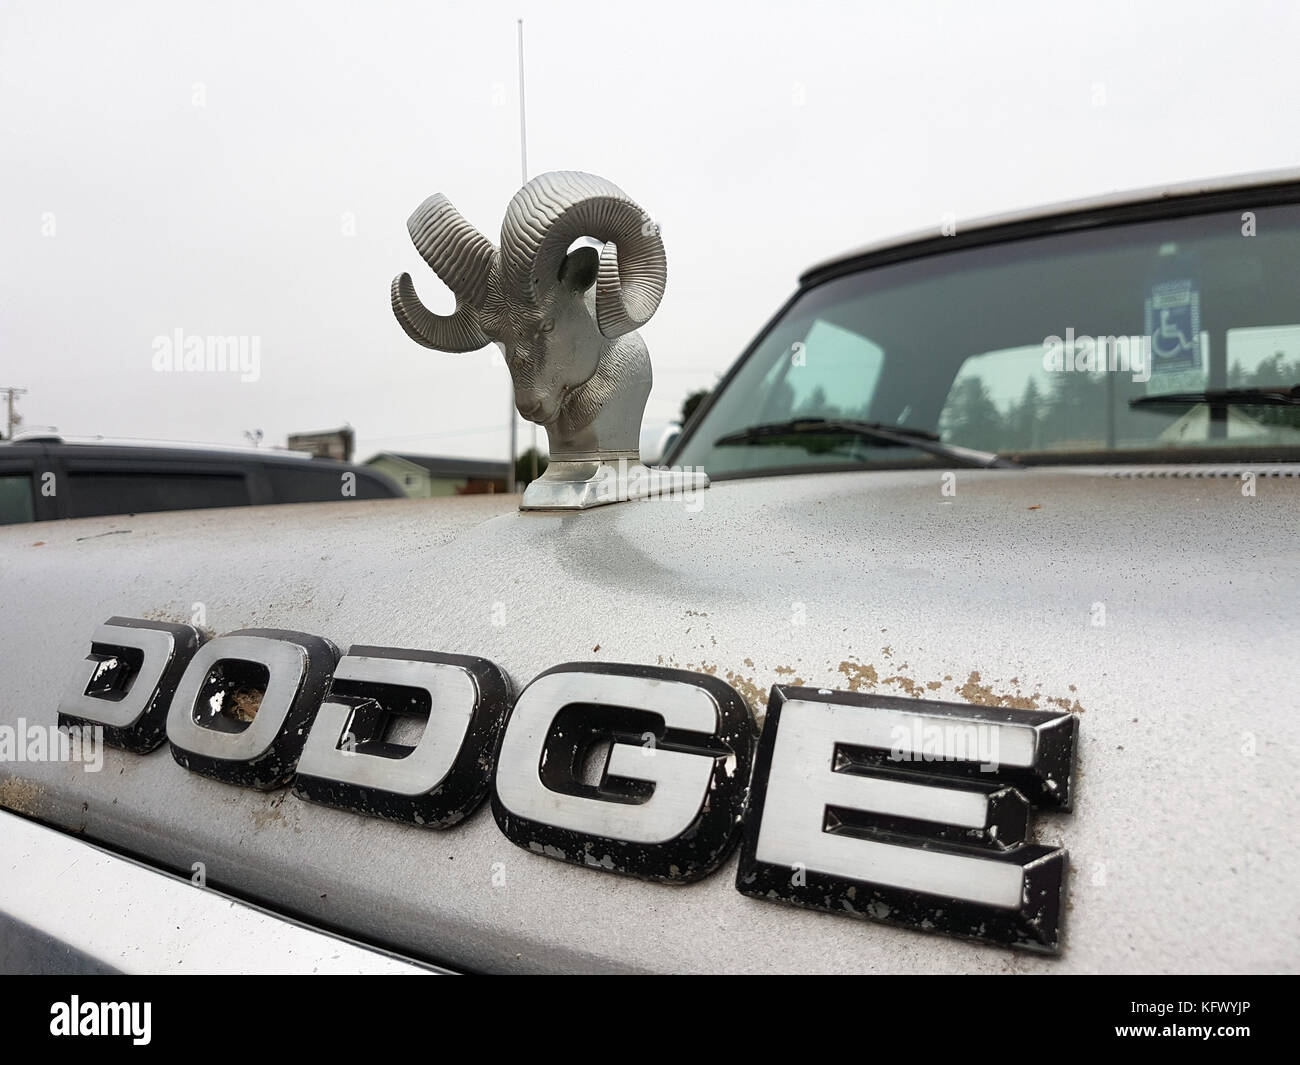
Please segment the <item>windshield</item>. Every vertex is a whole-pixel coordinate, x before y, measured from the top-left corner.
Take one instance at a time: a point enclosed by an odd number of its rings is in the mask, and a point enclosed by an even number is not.
[[[1264,448],[1278,461],[1300,461],[1300,407],[1277,390],[1300,384],[1300,206],[1285,206],[1199,215],[1043,236],[966,249],[864,270],[816,285],[801,294],[760,339],[671,457],[673,463],[702,466],[712,477],[841,468],[952,465],[945,456],[835,424],[835,418],[935,433],[942,442],[1033,463],[1113,461],[1142,452],[1142,461],[1186,461],[1210,447],[1218,457]],[[741,433],[749,428],[795,423],[790,432]],[[1268,398],[1235,390],[1269,389]]]

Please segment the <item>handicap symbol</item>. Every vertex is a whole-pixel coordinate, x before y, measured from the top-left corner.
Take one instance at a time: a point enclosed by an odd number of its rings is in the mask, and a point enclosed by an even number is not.
[[[1192,349],[1192,340],[1180,328],[1169,321],[1170,310],[1164,309],[1160,310],[1161,319],[1159,329],[1152,335],[1153,352],[1161,359],[1172,359]]]

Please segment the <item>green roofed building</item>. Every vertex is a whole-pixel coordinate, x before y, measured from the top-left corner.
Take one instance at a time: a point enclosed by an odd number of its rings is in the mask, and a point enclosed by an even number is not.
[[[502,493],[506,491],[507,462],[501,461],[456,458],[404,453],[379,452],[364,464],[386,474],[411,498],[426,498],[473,494]]]

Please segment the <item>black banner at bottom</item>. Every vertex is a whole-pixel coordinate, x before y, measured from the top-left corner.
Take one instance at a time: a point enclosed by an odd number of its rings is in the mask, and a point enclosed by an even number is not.
[[[421,978],[249,976],[30,977],[0,981],[0,1008],[8,1060],[23,1061],[22,1052],[56,1049],[58,1043],[93,1052],[97,1044],[136,1050],[254,1051],[264,1055],[278,1038],[297,1054],[318,1049],[335,1055],[359,1053],[359,1040],[375,1040],[374,1052],[391,1052],[428,1039],[469,1049],[473,1027],[497,1055],[510,1039],[539,1052],[545,1033],[571,1032],[576,1056],[618,1057],[630,1036],[638,1046],[638,1058],[675,1047],[725,1026],[743,1039],[793,1035],[798,1045],[824,1048],[845,1038],[845,1020],[869,1024],[875,1035],[906,1038],[916,1051],[971,1050],[1013,1034],[1018,1046],[1040,1036],[1075,1049],[1126,1043],[1203,1044],[1223,1051],[1225,1043],[1285,1036],[1291,984],[1283,978],[1254,976],[979,977],[781,977],[744,987],[699,989],[642,977],[594,980],[575,977],[525,995],[517,988],[493,996],[478,981],[439,977],[436,987]],[[707,1016],[730,993],[751,1008],[732,1008]],[[719,982],[736,976],[694,978]],[[490,1024],[497,1009],[504,1024]]]

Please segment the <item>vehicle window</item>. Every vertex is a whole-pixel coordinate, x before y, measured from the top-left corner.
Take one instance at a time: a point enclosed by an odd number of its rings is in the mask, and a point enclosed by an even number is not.
[[[1049,450],[1076,451],[1152,445],[1150,412],[1131,410],[1123,400],[1150,392],[1106,368],[1061,373],[1045,368],[1043,344],[975,355],[963,362],[951,386],[938,419],[942,440],[984,450],[1018,453]],[[1202,370],[1179,374],[1179,389],[1202,390],[1207,387],[1207,374]],[[1209,353],[1210,336],[1201,333],[1201,351]]]
[[[9,524],[34,521],[34,506],[31,477],[25,473],[20,475],[0,475],[0,524]]]
[[[245,476],[241,473],[145,472],[74,471],[69,474],[69,516],[74,517],[245,505],[250,502]]]
[[[302,469],[271,466],[268,471],[276,501],[282,503],[324,501],[335,501],[343,499],[341,471],[333,469],[316,469],[304,464]],[[358,494],[361,486],[358,479]]]
[[[830,322],[818,319],[814,321],[804,337],[791,345],[789,358],[777,361],[765,379],[761,407],[765,415],[774,419],[794,416],[863,417],[867,410],[882,368],[883,351],[868,339]]]
[[[776,357],[745,362],[730,388],[723,391],[709,415],[733,427],[800,417],[868,417],[885,362],[885,351],[866,335],[816,316],[786,323],[770,343]],[[760,454],[739,449],[726,457],[727,468],[735,470],[756,466],[785,466],[807,461],[808,453],[804,448],[771,445]],[[821,455],[824,461],[858,464],[853,442],[847,442],[842,453]]]
[[[749,427],[809,416],[848,418],[937,434],[946,443],[1029,458],[1038,452],[1056,461],[1095,461],[1105,454],[1143,448],[1177,462],[1182,449],[1265,444],[1281,458],[1300,458],[1300,406],[1255,404],[1240,396],[1210,404],[1199,394],[1236,388],[1300,386],[1300,206],[1258,208],[1256,235],[1243,236],[1241,210],[1079,230],[964,249],[851,273],[802,292],[749,353],[671,459],[676,464],[702,466],[713,476],[846,466],[931,465],[945,461],[913,448],[828,430],[715,444]]]
[[[307,463],[290,466],[269,465],[267,471],[274,493],[276,502],[282,503],[387,498],[393,497],[393,490],[373,477],[369,471],[336,467],[323,468]],[[343,473],[352,473],[355,478],[351,485],[351,494],[344,496]]]

